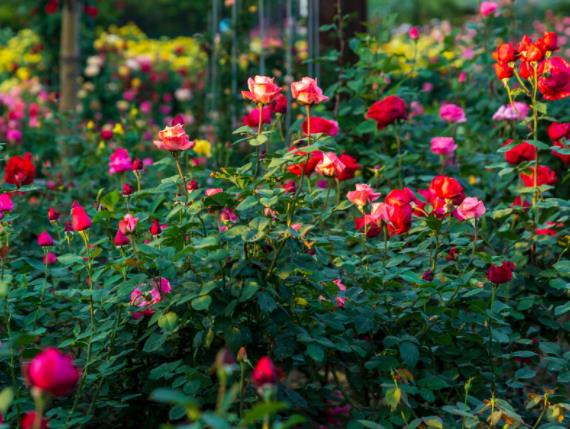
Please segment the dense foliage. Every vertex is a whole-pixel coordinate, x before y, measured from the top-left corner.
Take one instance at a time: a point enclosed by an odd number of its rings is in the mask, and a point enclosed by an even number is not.
[[[479,17],[456,30],[445,24],[393,34],[363,35],[348,42],[357,62],[334,67],[338,52],[324,57],[339,79],[323,91],[312,77],[295,76],[290,86],[281,78],[256,76],[241,84],[246,113],[230,145],[210,138],[211,118],[191,115],[196,100],[186,96],[198,86],[206,57],[193,39],[150,40],[131,25],[101,34],[86,68],[79,119],[57,113],[53,95],[41,86],[41,62],[30,53],[27,64],[15,64],[0,49],[1,97],[0,133],[6,142],[0,198],[0,340],[0,426],[29,428],[124,427],[246,428],[481,428],[488,427],[561,429],[569,426],[570,394],[570,309],[569,214],[570,68],[564,36],[570,22],[553,18],[530,35],[519,34],[507,10],[485,1]],[[37,42],[33,33],[23,31],[12,44],[28,52]],[[290,128],[284,119],[287,110],[295,116]]]

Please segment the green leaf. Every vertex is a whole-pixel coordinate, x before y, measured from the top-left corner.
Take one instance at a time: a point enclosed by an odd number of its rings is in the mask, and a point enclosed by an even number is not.
[[[359,423],[364,427],[368,429],[386,429],[385,427],[380,424],[367,420],[358,420],[358,424]]]
[[[419,349],[416,343],[409,341],[402,341],[399,346],[400,356],[403,362],[405,363],[407,367],[411,369],[415,368],[419,358]]]
[[[150,399],[157,402],[166,403],[170,404],[177,405],[184,407],[195,404],[193,400],[177,390],[165,388],[160,388],[153,391],[150,396]]]
[[[287,404],[284,402],[263,402],[265,403],[260,403],[255,406],[248,411],[246,413],[243,419],[243,423],[247,424],[251,424],[258,421],[262,420],[266,416],[271,416],[279,412],[288,408]]]
[[[203,310],[207,310],[211,304],[212,300],[211,296],[207,295],[203,295],[196,298],[192,301],[192,308],[199,311]]]
[[[6,413],[10,406],[13,400],[14,396],[13,389],[9,387],[3,389],[0,393],[0,411],[4,414]]]
[[[309,344],[307,348],[307,353],[311,358],[317,362],[322,362],[324,358],[324,353],[325,355],[323,348],[315,344]]]

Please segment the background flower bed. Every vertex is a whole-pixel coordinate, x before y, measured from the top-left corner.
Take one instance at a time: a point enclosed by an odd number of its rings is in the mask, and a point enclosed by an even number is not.
[[[14,79],[3,96],[3,129],[7,158],[31,151],[36,172],[33,183],[3,184],[15,207],[2,206],[2,384],[11,385],[15,399],[2,401],[4,420],[12,425],[34,405],[19,367],[49,345],[71,354],[84,377],[70,396],[53,399],[46,413],[51,427],[114,425],[156,427],[163,423],[216,427],[255,426],[270,416],[273,427],[484,427],[491,426],[566,428],[570,371],[568,344],[568,197],[566,152],[551,153],[550,122],[568,123],[568,101],[540,102],[538,136],[532,139],[532,112],[495,113],[508,99],[501,82],[494,74],[490,46],[509,40],[509,8],[503,8],[499,17],[480,18],[458,30],[445,25],[420,29],[418,42],[407,34],[365,35],[349,42],[359,62],[337,70],[339,80],[324,91],[330,100],[310,108],[314,129],[318,116],[339,122],[308,139],[300,133],[308,111],[296,101],[285,107],[295,113],[292,127],[284,128],[283,107],[272,103],[268,122],[260,129],[255,109],[229,143],[208,141],[208,127],[191,102],[176,98],[177,89],[199,89],[199,71],[185,78],[169,58],[178,46],[175,42],[148,70],[144,59],[129,56],[119,37],[108,47],[109,34],[119,33],[150,43],[134,29],[113,30],[98,39],[101,59],[86,63],[100,73],[88,73],[81,122],[73,123],[54,112],[53,95],[40,87],[41,65],[33,55],[24,67],[2,69]],[[486,212],[477,223],[448,216],[412,216],[397,235],[368,237],[354,226],[361,213],[345,196],[358,184],[367,183],[387,201],[391,190],[411,187],[419,208],[427,196],[417,191],[428,188],[438,173],[458,179],[466,195],[484,202]],[[556,173],[557,181],[542,187],[537,209],[511,204],[519,196],[530,205],[534,189],[518,177],[532,166],[532,155],[512,161],[503,142],[533,140],[541,163]],[[182,187],[174,156],[155,148],[158,130],[181,120],[191,139],[202,139],[178,157],[189,194]],[[337,171],[339,163],[316,162],[317,172],[302,180],[293,173],[301,171],[306,152],[287,151],[293,142],[344,157],[345,175]],[[406,101],[406,115],[375,114],[368,109],[390,93]],[[494,288],[486,277],[490,264],[515,263],[514,279]],[[82,235],[66,226],[76,199],[93,223]],[[429,151],[433,137],[453,137],[458,150],[443,158]],[[269,378],[250,378],[251,367],[267,354],[283,373],[268,368]],[[17,45],[33,51],[35,36],[25,32]],[[54,246],[40,246],[36,240],[44,229],[54,238]],[[546,26],[563,33],[568,21],[552,20]],[[192,47],[192,63],[199,70],[204,54]],[[266,381],[275,386],[266,396],[257,388]],[[151,71],[166,73],[152,84]],[[76,207],[76,221],[87,219]],[[381,131],[374,119],[388,122]],[[29,166],[18,171],[34,177]],[[513,95],[528,103],[522,91]],[[566,132],[551,140],[565,141]],[[553,55],[567,56],[564,48]]]

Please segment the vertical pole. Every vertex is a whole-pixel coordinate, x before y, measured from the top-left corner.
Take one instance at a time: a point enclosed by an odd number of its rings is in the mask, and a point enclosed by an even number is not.
[[[265,55],[264,45],[266,37],[265,18],[265,13],[264,0],[258,0],[258,13],[259,29],[259,33],[261,41],[260,50],[260,74],[264,76],[266,72]]]
[[[72,111],[77,108],[78,96],[78,84],[80,56],[79,34],[80,22],[80,2],[76,0],[65,0],[63,4],[62,15],[62,22],[60,46],[60,92],[59,109],[61,112],[68,111]]]
[[[231,118],[232,128],[237,128],[237,108],[238,86],[238,38],[237,34],[238,28],[237,29],[238,20],[239,0],[235,0],[232,6],[231,18],[232,20],[232,37],[231,60],[231,111]]]
[[[219,124],[218,105],[218,63],[219,25],[219,0],[212,0],[211,19],[210,25],[211,35],[211,52],[210,59],[209,88],[207,96],[209,101],[208,104],[207,120],[212,124],[210,127],[210,133],[212,144],[216,147],[214,160],[221,164],[223,157],[222,148],[218,146],[218,129],[215,124]]]
[[[314,46],[313,33],[314,31],[313,26],[314,24],[313,17],[314,1],[318,0],[314,0],[312,1],[308,1],[307,8],[307,34],[306,34],[308,46],[308,77],[314,77]]]
[[[293,80],[293,63],[292,59],[295,40],[294,30],[295,20],[293,13],[293,0],[287,0],[286,5],[286,39],[287,43],[286,50],[286,57],[285,61],[286,67],[285,83],[289,86]],[[291,122],[291,108],[287,109],[285,121],[287,130],[288,130]],[[290,106],[291,100],[291,94],[289,90],[287,93],[288,100]]]
[[[320,14],[320,1],[316,0],[312,2],[313,4],[313,45],[314,43],[313,54],[314,68],[315,78],[320,79],[320,65],[318,61],[320,54],[320,24],[319,20]]]

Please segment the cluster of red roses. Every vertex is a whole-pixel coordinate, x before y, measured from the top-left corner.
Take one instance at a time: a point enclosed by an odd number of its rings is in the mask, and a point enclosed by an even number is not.
[[[462,186],[456,179],[445,176],[436,176],[431,182],[429,188],[417,190],[420,198],[409,188],[391,190],[382,202],[372,204],[370,214],[366,213],[365,206],[377,200],[381,195],[365,184],[356,184],[356,190],[348,193],[347,198],[360,209],[364,216],[355,219],[355,226],[357,230],[363,230],[368,237],[376,237],[386,227],[390,236],[406,233],[411,227],[413,214],[420,217],[433,216],[441,219],[451,214],[460,220],[477,219],[485,213],[485,205],[477,199],[472,197],[466,197]]]
[[[521,77],[536,83],[538,89],[546,100],[557,100],[570,96],[570,64],[563,58],[551,54],[559,49],[557,33],[551,32],[546,32],[543,37],[534,41],[525,34],[516,46],[511,42],[500,44],[493,54],[493,58],[497,61],[495,65],[495,70],[497,77],[507,83],[511,77],[515,76],[523,86]],[[517,69],[517,60],[519,64]]]
[[[505,160],[512,165],[517,165],[523,162],[536,160],[537,151],[535,146],[525,141],[515,145],[505,152]],[[539,165],[538,169],[537,186],[548,185],[552,185],[556,183],[558,179],[555,171],[545,165]],[[521,172],[519,176],[525,187],[530,187],[534,186],[534,178],[536,167],[531,167],[530,172]],[[506,140],[502,146],[507,146],[513,144],[513,139]],[[564,155],[558,154],[556,154],[562,156]]]
[[[332,177],[340,181],[348,180],[353,178],[356,171],[362,167],[355,158],[343,152],[339,157],[333,152],[312,151],[309,154],[301,149],[292,147],[288,151],[295,151],[295,155],[306,158],[302,162],[290,165],[287,168],[290,173],[299,176],[303,174],[308,176],[314,172],[327,177]]]

